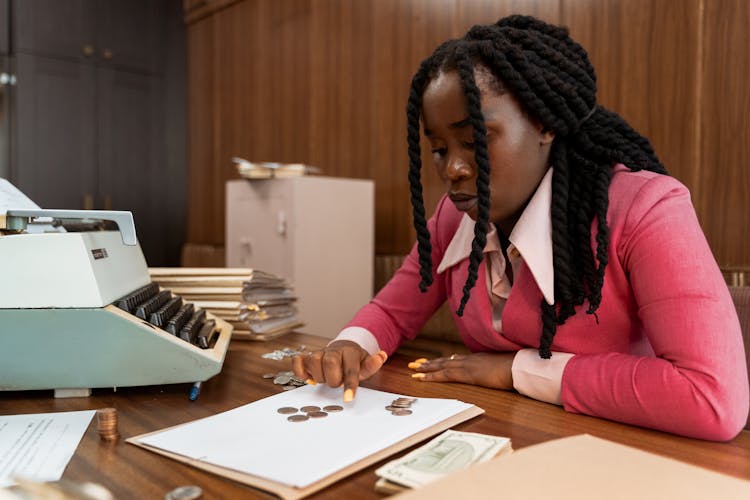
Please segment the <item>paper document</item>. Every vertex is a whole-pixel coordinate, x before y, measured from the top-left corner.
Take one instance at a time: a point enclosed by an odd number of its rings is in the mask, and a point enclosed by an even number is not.
[[[0,215],[5,215],[8,209],[40,209],[40,207],[6,179],[0,178]]]
[[[14,484],[13,477],[23,478],[38,481],[48,481],[59,480],[76,449],[95,412],[87,411],[0,416],[0,488]]]
[[[13,209],[39,210],[40,206],[35,203],[16,187],[4,178],[0,178],[0,216],[4,216],[8,210]],[[53,227],[51,224],[52,219],[48,218],[40,218],[40,222],[29,225],[26,231],[28,233],[59,232],[65,232],[64,228],[60,227]]]
[[[411,414],[396,416],[384,408],[400,395],[363,388],[358,389],[355,400],[350,403],[342,403],[342,388],[333,389],[323,385],[302,387],[272,396],[226,412],[132,440],[136,442],[190,458],[260,477],[297,488],[303,488],[415,434],[473,407],[458,400],[426,398],[419,398],[410,408]],[[297,421],[288,420],[296,414],[301,420],[305,406],[315,406],[323,410],[328,406],[338,406],[340,410],[321,411],[327,415]]]

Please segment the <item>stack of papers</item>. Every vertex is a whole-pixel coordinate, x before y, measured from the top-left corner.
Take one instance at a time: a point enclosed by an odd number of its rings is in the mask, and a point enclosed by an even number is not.
[[[270,273],[247,268],[150,268],[149,272],[153,282],[231,324],[234,329],[232,338],[251,340],[268,340],[290,332],[304,324],[297,317],[296,298],[293,292],[292,286],[283,279]]]

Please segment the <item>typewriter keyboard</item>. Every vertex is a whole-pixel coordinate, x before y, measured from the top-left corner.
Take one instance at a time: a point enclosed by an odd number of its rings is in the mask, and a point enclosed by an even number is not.
[[[117,307],[181,339],[204,349],[210,348],[218,335],[215,326],[215,320],[206,320],[206,312],[202,309],[196,309],[192,303],[183,302],[182,298],[174,295],[168,290],[159,291],[159,286],[155,283],[149,283],[114,302]]]

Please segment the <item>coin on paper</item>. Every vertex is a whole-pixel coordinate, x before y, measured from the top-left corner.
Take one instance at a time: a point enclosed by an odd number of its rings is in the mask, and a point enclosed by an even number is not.
[[[288,417],[287,418],[288,421],[293,422],[300,422],[308,420],[310,418],[306,415],[298,414],[294,415],[292,415]]]
[[[282,407],[277,409],[277,412],[281,414],[290,414],[297,413],[297,408],[291,407]]]
[[[308,416],[312,418],[322,418],[327,416],[327,413],[323,411],[312,411],[307,413]]]
[[[321,411],[320,410],[322,409],[320,407],[311,405],[309,406],[304,406],[299,410],[306,413]]]
[[[392,411],[392,415],[401,416],[411,415],[412,411],[408,409],[399,408]]]
[[[324,407],[323,406],[323,410],[330,413],[333,412],[338,412],[343,411],[343,407],[339,405],[329,405]]]

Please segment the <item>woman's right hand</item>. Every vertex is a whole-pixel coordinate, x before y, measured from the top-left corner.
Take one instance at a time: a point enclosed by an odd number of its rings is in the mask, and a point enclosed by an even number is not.
[[[376,355],[371,355],[357,343],[345,339],[333,342],[323,349],[306,355],[298,355],[293,358],[293,368],[295,376],[310,383],[325,383],[331,387],[344,386],[343,402],[350,402],[354,397],[360,380],[368,379],[379,370],[387,359],[387,354],[381,350]]]

